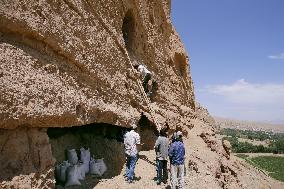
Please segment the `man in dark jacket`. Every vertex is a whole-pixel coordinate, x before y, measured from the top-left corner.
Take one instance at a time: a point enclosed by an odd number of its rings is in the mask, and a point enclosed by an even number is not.
[[[156,158],[157,168],[157,183],[158,185],[162,183],[160,182],[166,183],[167,181],[168,176],[167,171],[167,164],[168,154],[169,140],[167,137],[167,133],[165,129],[163,129],[160,131],[160,135],[158,138],[155,143]]]
[[[171,188],[174,189],[177,187],[180,189],[184,189],[184,170],[185,154],[185,150],[184,145],[182,141],[182,132],[178,131],[179,132],[175,133],[174,139],[170,146],[169,151],[169,157],[171,166],[170,171],[171,169]]]

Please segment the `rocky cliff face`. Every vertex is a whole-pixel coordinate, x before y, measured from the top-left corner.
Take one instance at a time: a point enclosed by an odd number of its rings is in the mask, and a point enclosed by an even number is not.
[[[211,126],[215,126],[216,125],[215,120],[209,113],[207,109],[203,107],[202,107],[200,103],[196,102],[196,106],[195,104],[196,110],[196,115],[198,119],[203,121],[205,123]]]
[[[194,109],[194,96],[191,77],[188,73],[188,58],[178,36],[171,23],[170,16],[170,2],[161,0],[157,1],[152,0],[96,1],[73,0],[55,1],[2,1],[0,8],[0,43],[1,74],[0,81],[1,103],[0,112],[0,128],[14,128],[19,126],[32,127],[66,127],[91,123],[100,122],[123,126],[127,126],[131,117],[139,118],[141,111],[148,112],[148,108],[139,91],[136,81],[139,77],[131,71],[131,67],[125,51],[130,55],[132,63],[143,63],[154,73],[158,83],[159,89],[153,101],[156,114],[160,123],[171,120],[172,124],[179,124],[181,105]]]
[[[188,65],[189,59],[178,36],[173,27],[170,18],[170,0],[138,0],[90,1],[86,0],[42,1],[25,0],[11,1],[0,1],[0,102],[1,154],[1,170],[8,170],[1,180],[10,179],[15,175],[22,173],[44,172],[53,166],[53,160],[46,132],[40,132],[35,128],[65,127],[80,126],[92,123],[105,123],[127,128],[132,117],[139,121],[141,112],[153,123],[148,106],[142,96],[136,81],[142,78],[131,70],[131,64],[143,63],[153,73],[159,87],[152,99],[152,105],[157,121],[162,125],[167,121],[171,128],[183,127],[189,124],[191,115],[194,110],[194,96],[193,87]],[[29,131],[45,141],[41,145],[37,145],[37,140],[30,136]],[[11,163],[2,163],[11,156],[14,152],[18,155],[11,159]],[[46,154],[46,162],[41,159],[42,152]],[[9,149],[9,143],[14,144],[14,149]],[[36,149],[43,146],[43,150]],[[20,165],[19,162],[27,162]]]
[[[214,129],[208,126],[212,121],[200,106],[195,112],[195,101],[192,81],[189,70],[189,58],[171,22],[170,13],[170,0],[65,0],[61,1],[35,0],[1,0],[0,5],[0,148],[0,188],[49,188],[54,186],[52,169],[56,160],[63,160],[64,144],[73,142],[78,147],[84,143],[77,138],[72,140],[76,135],[65,135],[61,138],[51,139],[48,135],[47,128],[81,126],[88,125],[94,128],[97,124],[110,125],[110,130],[105,129],[94,138],[100,141],[101,148],[99,152],[105,153],[111,163],[114,151],[110,147],[117,147],[117,151],[123,148],[122,144],[117,144],[112,132],[117,128],[128,127],[132,117],[148,124],[139,131],[148,149],[154,145],[146,143],[154,140],[153,131],[153,119],[148,106],[143,98],[136,81],[142,79],[131,68],[131,64],[143,63],[153,73],[158,85],[158,89],[151,99],[151,105],[158,123],[163,126],[167,122],[171,130],[178,128],[189,134],[187,141],[192,141],[192,151],[190,151],[190,160],[187,165],[195,171],[196,177],[196,183],[209,177],[216,187],[239,186],[237,176],[228,162],[230,158],[214,135]],[[123,159],[123,153],[120,157],[120,165],[112,166],[117,172],[121,171]],[[93,142],[92,136],[82,132],[79,137],[88,138],[87,142]]]

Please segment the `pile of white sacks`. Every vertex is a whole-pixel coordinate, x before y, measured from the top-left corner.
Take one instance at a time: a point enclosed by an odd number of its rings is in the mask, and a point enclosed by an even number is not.
[[[107,167],[103,159],[97,159],[91,158],[90,150],[88,149],[80,148],[80,161],[77,155],[77,153],[75,149],[68,150],[67,152],[67,156],[68,160],[67,161],[63,161],[61,164],[57,165],[55,170],[56,178],[59,182],[64,183],[65,183],[65,186],[80,185],[82,185],[81,184],[80,180],[84,180],[86,174],[92,174],[96,175],[101,176],[107,171]]]

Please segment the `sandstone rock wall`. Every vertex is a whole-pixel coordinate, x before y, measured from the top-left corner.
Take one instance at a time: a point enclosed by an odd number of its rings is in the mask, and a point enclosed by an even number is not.
[[[40,184],[48,186],[52,186],[53,184],[52,177],[53,179],[53,173],[52,169],[55,161],[52,156],[51,147],[49,143],[49,139],[46,133],[46,129],[30,128],[21,128],[14,130],[0,129],[0,174],[0,181],[13,179],[13,181],[6,184],[13,184],[13,187],[0,182],[0,188],[32,188],[36,188],[40,188]],[[23,186],[18,186],[14,183],[21,183]],[[42,179],[41,175],[43,174]]]
[[[178,127],[188,134],[189,156],[188,166],[193,170],[193,176],[189,181],[197,188],[245,188],[240,183],[247,175],[242,173],[244,169],[232,166],[230,154],[225,151],[220,140],[216,138],[214,128],[210,127],[214,122],[208,111],[200,106],[195,109],[195,101],[192,81],[189,71],[189,59],[177,34],[172,25],[170,18],[170,0],[27,0],[0,0],[0,151],[0,188],[51,188],[53,184],[53,172],[51,168],[54,164],[53,155],[60,161],[63,159],[62,151],[64,147],[54,149],[52,154],[49,140],[46,131],[47,127],[63,127],[80,126],[92,123],[102,123],[114,125],[120,127],[128,127],[132,118],[140,119],[141,111],[153,123],[150,112],[141,95],[136,81],[141,78],[131,70],[131,64],[143,63],[153,72],[158,83],[158,91],[152,99],[152,106],[155,111],[155,116],[160,124],[168,123],[172,132]],[[142,130],[142,137],[146,142],[146,148],[150,148],[154,140],[150,126]],[[122,151],[122,145],[112,140],[99,145],[106,146],[110,152],[112,146]],[[70,137],[64,138],[52,141],[53,146],[69,143]],[[120,153],[120,161],[114,167],[116,172],[120,172],[123,159]],[[254,175],[247,183],[251,183],[258,175]],[[108,161],[112,161],[113,156],[109,157]]]
[[[152,99],[152,106],[155,111],[155,115],[159,123],[163,124],[167,121],[172,128],[185,126],[189,124],[190,115],[194,112],[194,96],[193,87],[188,65],[189,59],[178,36],[171,23],[170,16],[170,0],[164,0],[65,0],[61,1],[55,0],[50,1],[46,0],[1,0],[0,5],[0,121],[1,135],[0,142],[1,148],[0,167],[3,178],[0,178],[2,188],[18,187],[25,182],[28,188],[41,183],[49,184],[39,178],[53,179],[53,172],[48,169],[54,165],[53,154],[58,159],[55,149],[52,154],[45,127],[63,127],[80,126],[92,123],[106,123],[127,128],[132,118],[140,119],[140,113],[144,112],[148,119],[153,122],[149,109],[141,95],[136,81],[141,79],[137,73],[132,73],[131,64],[143,63],[153,72],[158,83],[158,91]],[[149,139],[150,134],[141,137]],[[116,171],[120,172],[121,162]],[[152,132],[148,127],[147,133]]]
[[[159,123],[169,122],[173,125],[188,123],[186,115],[180,115],[182,105],[190,109],[185,113],[190,115],[194,108],[194,95],[191,77],[188,71],[188,65],[189,59],[178,36],[171,23],[170,16],[170,0],[100,0],[96,1],[82,0],[47,1],[23,0],[9,1],[0,1],[0,93],[0,128],[14,128],[18,126],[37,127],[66,127],[91,123],[100,122],[123,126],[127,126],[131,117],[139,118],[141,111],[150,112],[141,96],[136,81],[140,77],[132,73],[125,51],[126,47],[132,62],[145,64],[154,74],[160,88],[153,100],[153,105]],[[128,36],[125,45],[123,32]],[[181,119],[186,120],[181,123]]]
[[[216,127],[215,120],[210,114],[208,110],[206,108],[202,107],[203,106],[199,103],[197,101],[195,106],[196,108],[195,114],[196,112],[196,117],[200,120],[201,120],[205,123],[211,126],[212,126]]]

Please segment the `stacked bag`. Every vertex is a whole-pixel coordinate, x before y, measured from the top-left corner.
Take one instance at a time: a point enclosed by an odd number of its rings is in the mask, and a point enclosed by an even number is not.
[[[56,179],[61,183],[65,183],[65,187],[75,185],[81,185],[81,184],[80,180],[84,180],[86,175],[88,173],[96,175],[101,176],[107,171],[107,167],[103,159],[97,159],[91,158],[90,150],[88,149],[80,148],[80,159],[78,162],[78,158],[77,153],[75,149],[72,149],[67,151],[67,155],[68,161],[64,161],[60,164],[55,167],[55,171]]]
[[[90,174],[94,174],[100,176],[101,176],[105,173],[107,169],[106,164],[105,164],[103,159],[97,159],[91,158],[90,163]]]

